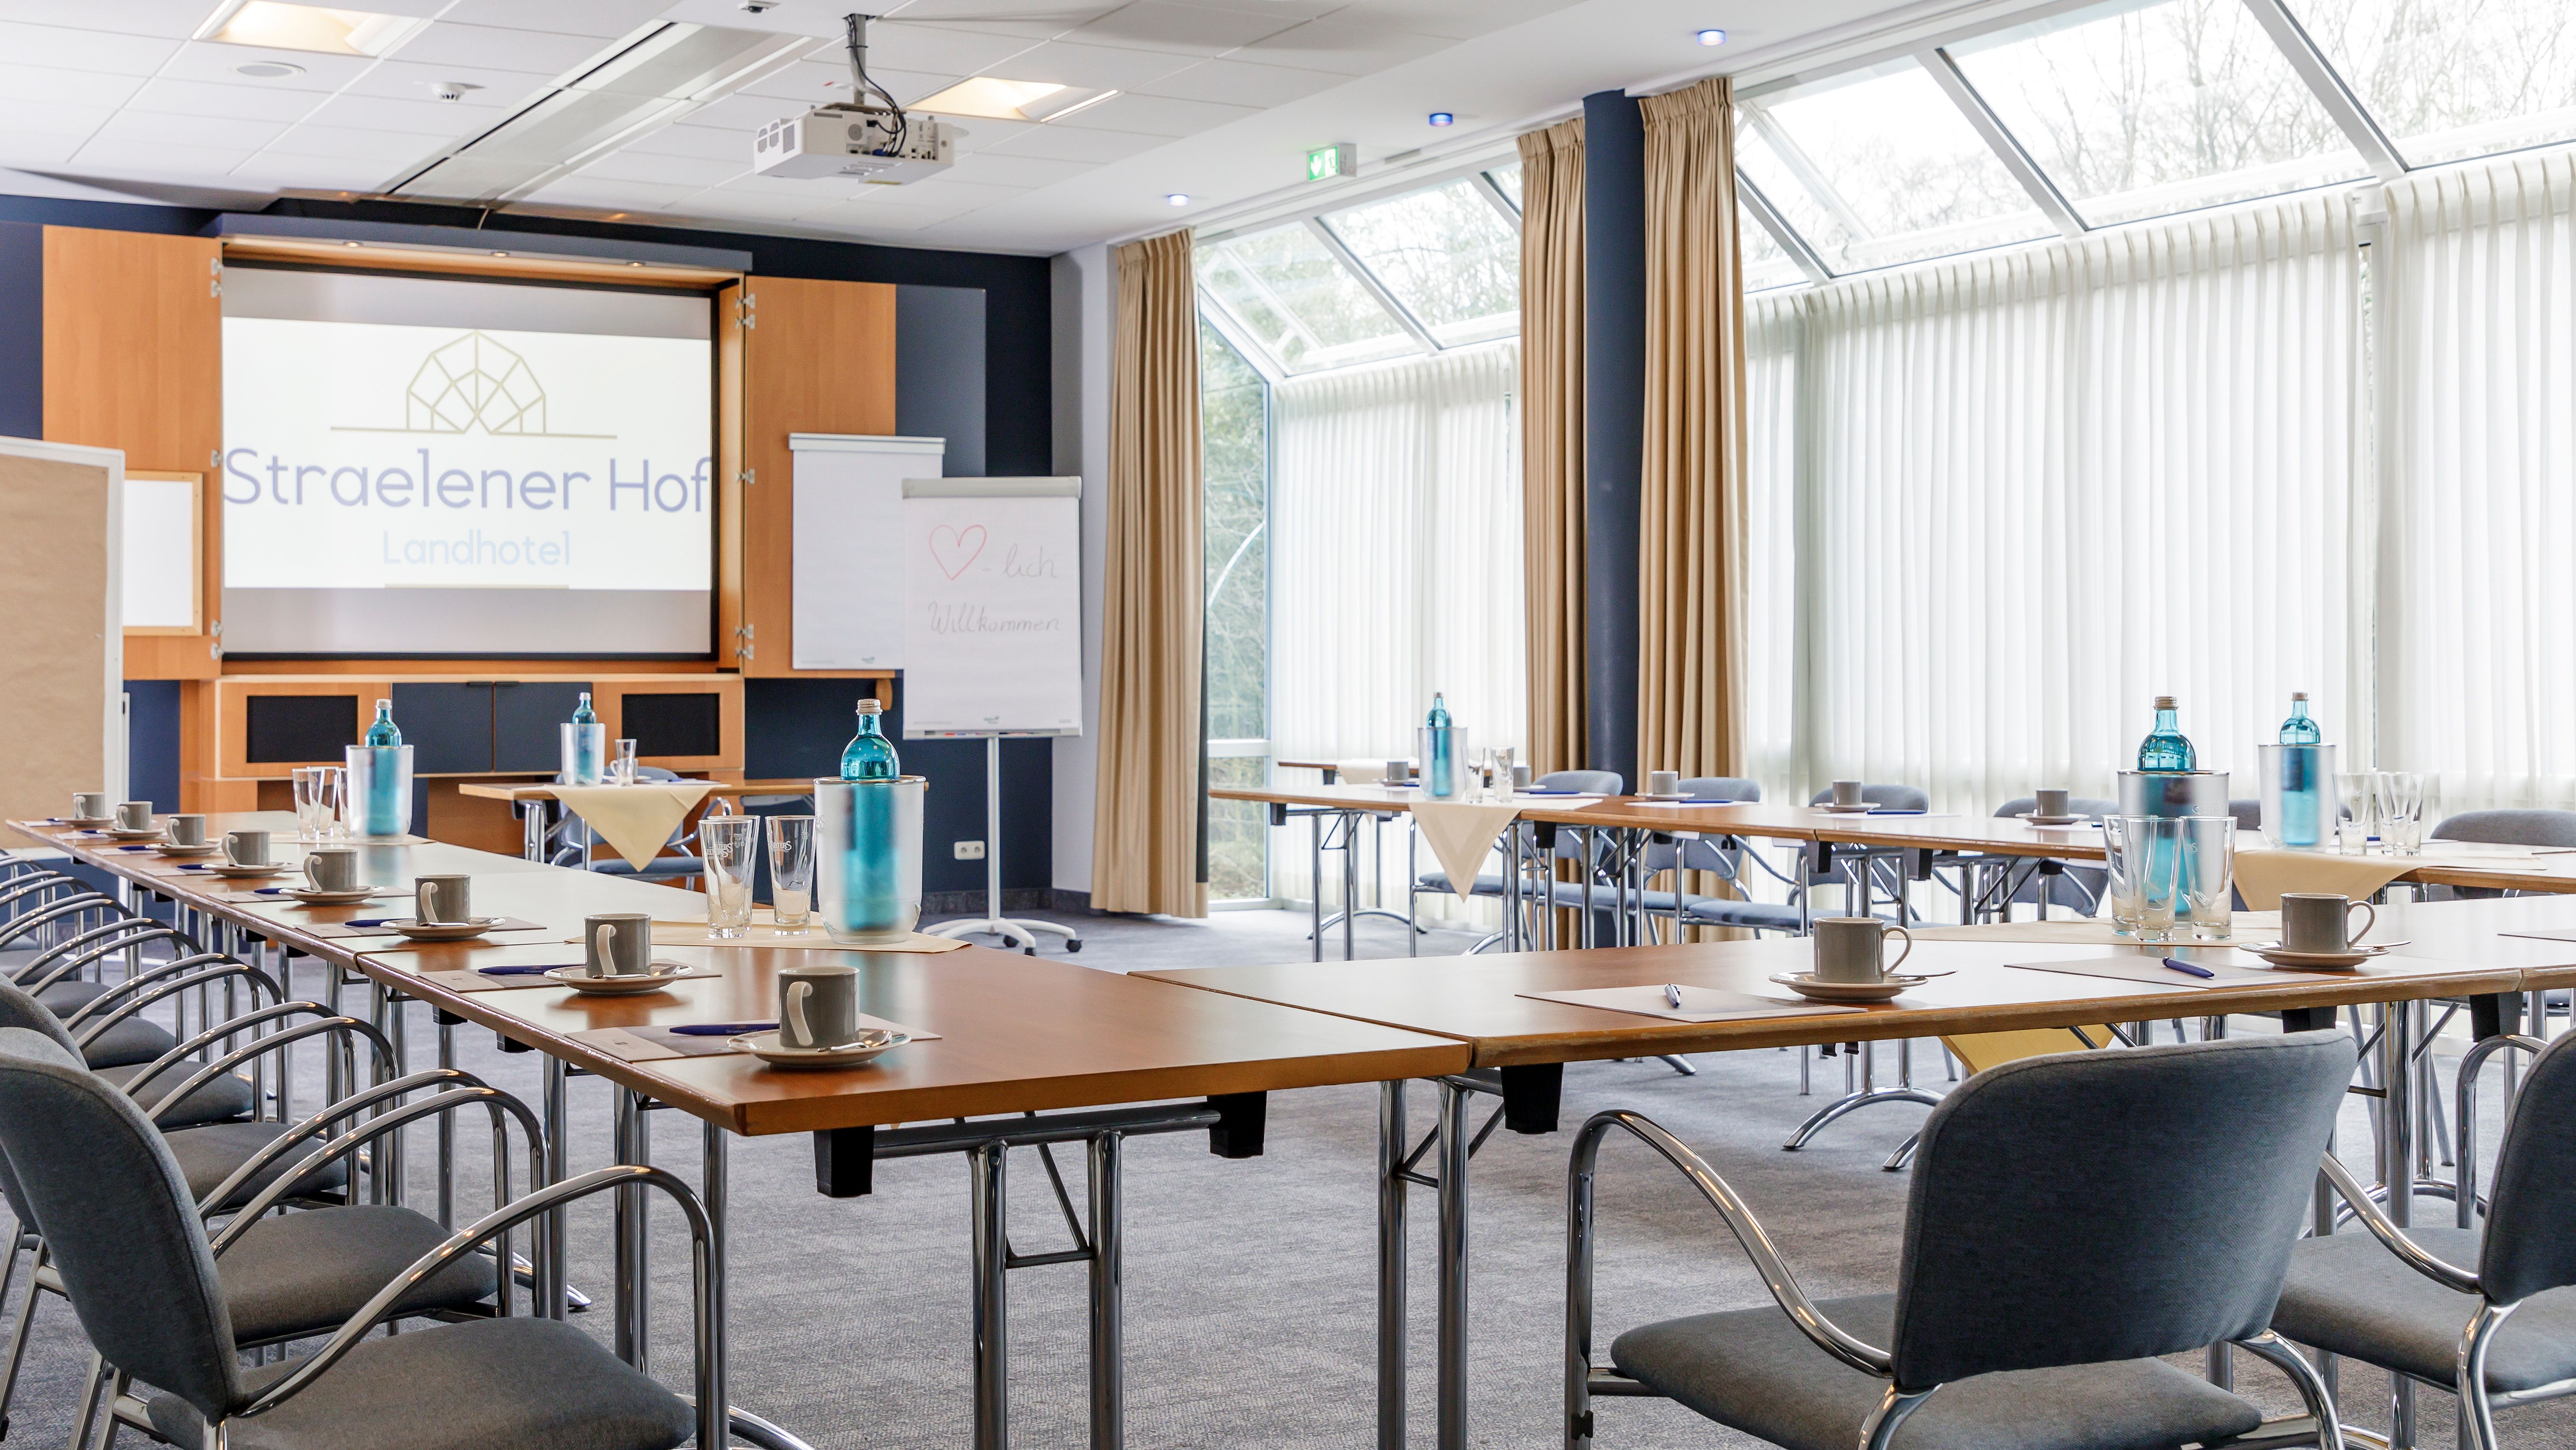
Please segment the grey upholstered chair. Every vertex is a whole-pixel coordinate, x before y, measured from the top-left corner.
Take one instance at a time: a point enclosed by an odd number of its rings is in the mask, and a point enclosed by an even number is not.
[[[2043,861],[2020,881],[2009,898],[2010,904],[2032,904],[2041,901],[2043,889],[2050,908],[2065,907],[2087,916],[2095,912],[2107,887],[2108,871]],[[2118,811],[2118,801],[2109,799],[2069,797],[2068,812],[2097,820]],[[2033,812],[2038,804],[2034,795],[2009,799],[1993,813],[1999,818],[2016,818]],[[2045,867],[2058,864],[2061,869],[2051,872]]]
[[[1796,898],[1801,886],[1737,837],[1648,846],[1643,863],[1650,879],[1674,869],[1709,872],[1738,885],[1738,897],[1696,896],[1649,890],[1643,905],[1648,912],[1677,913],[1676,934],[1681,925],[1708,925],[1790,933],[1800,931],[1800,913]],[[1699,777],[1681,781],[1682,792],[1696,801],[1758,804],[1763,797],[1759,783],[1742,777]],[[1744,892],[1743,866],[1750,863],[1787,887],[1790,898],[1787,902],[1757,901]]]
[[[704,1209],[686,1187],[663,1171],[634,1165],[604,1169],[527,1195],[431,1247],[387,1277],[314,1354],[247,1371],[235,1349],[239,1326],[231,1284],[161,1137],[132,1104],[44,1034],[0,1028],[0,1144],[85,1331],[118,1384],[150,1386],[148,1398],[118,1394],[113,1420],[180,1447],[335,1450],[357,1444],[587,1450],[671,1450],[697,1432],[701,1446],[721,1447],[725,1423],[715,1325],[708,1312],[712,1232]],[[693,1235],[699,1400],[694,1408],[559,1319],[505,1313],[374,1339],[368,1333],[457,1269],[484,1274],[477,1249],[561,1205],[596,1192],[640,1184],[677,1199]]]
[[[1883,1450],[1892,1444],[1933,1447],[2158,1447],[2320,1443],[2340,1449],[2331,1396],[2313,1369],[2267,1328],[2356,1053],[2348,1036],[2320,1032],[2023,1059],[1972,1076],[1935,1109],[1921,1135],[1894,1295],[1811,1302],[1737,1193],[1691,1150],[1639,1114],[1597,1113],[1576,1138],[1570,1170],[1565,1444],[1589,1446],[1599,1396],[1668,1396],[1711,1419],[1791,1450]],[[1778,1304],[1632,1328],[1610,1346],[1615,1372],[1592,1368],[1592,1185],[1601,1141],[1614,1127],[1639,1136],[1693,1181],[1754,1261]],[[2317,1439],[2265,1436],[2257,1407],[2157,1358],[2230,1341],[2283,1368],[2299,1390]]]
[[[1855,884],[1850,859],[1855,855],[1869,866],[1869,880],[1886,891],[1899,905],[1897,919],[1911,921],[1911,912],[1904,904],[1902,862],[1893,854],[1882,852],[1862,852],[1850,847],[1837,847],[1837,859],[1830,870],[1813,873],[1817,885],[1838,884],[1848,887]],[[1875,807],[1893,811],[1923,812],[1929,809],[1929,796],[1926,790],[1908,784],[1864,783],[1862,798]],[[1810,806],[1824,806],[1832,800],[1831,789],[1816,792],[1810,799]]]
[[[2563,1037],[2536,1056],[2512,1111],[2495,1172],[2485,1227],[2397,1227],[2349,1171],[2329,1157],[2326,1174],[2370,1230],[2308,1239],[2298,1244],[2271,1326],[2285,1337],[2460,1396],[2463,1450],[2491,1450],[2498,1444],[2492,1409],[2576,1395],[2576,1127],[2576,1037]]]

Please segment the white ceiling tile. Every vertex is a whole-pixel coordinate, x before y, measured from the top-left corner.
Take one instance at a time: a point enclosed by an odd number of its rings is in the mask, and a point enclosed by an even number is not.
[[[1127,94],[1116,96],[1049,124],[1048,129],[1104,130],[1173,137],[1196,135],[1258,113],[1255,107]]]
[[[68,105],[6,98],[0,100],[0,142],[20,136],[62,136],[85,139],[115,113],[111,107]]]
[[[1334,18],[1306,23],[1245,47],[1235,58],[1354,75],[1371,74],[1445,49],[1455,42],[1446,38],[1396,31],[1380,26]]]
[[[396,54],[406,64],[428,66],[462,65],[467,67],[533,73],[553,77],[572,70],[599,53],[606,44],[599,37],[504,29],[439,21],[405,44]]]
[[[832,198],[810,197],[801,199],[736,193],[724,188],[712,188],[698,193],[677,204],[674,209],[694,215],[734,220],[786,221],[834,205]]]
[[[899,186],[876,186],[868,189],[883,195],[867,199],[865,204],[909,207],[930,206],[961,209],[988,204],[1026,193],[1029,188],[1013,185],[991,184],[960,180],[953,172]]]
[[[470,100],[452,103],[342,94],[329,100],[309,118],[312,124],[455,138],[474,134],[508,117],[509,107],[479,105]]]
[[[1019,134],[997,144],[992,150],[999,154],[1103,164],[1122,160],[1168,144],[1168,138],[1154,135],[1105,131],[1077,130],[1060,124],[1026,128]]]
[[[715,160],[741,159],[747,164],[752,152],[752,138],[750,132],[729,127],[692,124],[664,126],[628,144],[623,150],[644,155],[684,156]],[[692,113],[692,121],[701,113]]]
[[[942,180],[951,177],[970,182],[986,182],[1015,187],[1031,188],[1049,186],[1095,169],[1098,163],[1052,159],[998,152],[981,152],[961,157],[951,172],[944,174]]]
[[[98,30],[0,20],[0,53],[16,64],[131,75],[150,75],[178,49],[178,42],[168,38],[126,35]]]
[[[297,121],[323,102],[324,96],[308,91],[277,90],[251,82],[232,85],[164,78],[147,81],[125,104],[128,111],[166,115],[219,117],[287,122]]]
[[[48,67],[0,63],[0,97],[22,102],[99,106],[122,105],[142,84],[138,78],[100,73],[60,70]]]
[[[1350,77],[1333,73],[1226,59],[1204,61],[1137,88],[1143,94],[1189,100],[1213,101],[1267,108],[1283,105],[1349,82]]]
[[[554,182],[534,193],[530,200],[557,204],[615,209],[649,210],[662,208],[704,190],[699,186],[638,181],[596,181],[577,175]]]
[[[213,0],[0,0],[0,19],[77,27],[128,34],[180,38],[193,34],[211,12]]]
[[[712,186],[746,172],[751,164],[747,154],[728,160],[649,154],[619,151],[581,169],[580,176],[595,180],[627,180]]]
[[[693,127],[728,131],[741,136],[746,150],[754,132],[771,122],[800,113],[797,102],[780,98],[748,95],[733,95],[686,113],[687,123]]]
[[[178,116],[126,110],[110,118],[98,131],[100,139],[148,146],[175,143],[191,146],[256,151],[288,129],[284,122],[218,118],[211,116]]]
[[[415,164],[426,161],[440,149],[444,139],[402,133],[305,124],[292,126],[266,147],[264,152],[371,163],[391,173],[406,170]]]
[[[1570,0],[1356,0],[1332,13],[1335,22],[1382,26],[1393,30],[1458,39],[1474,38],[1569,7]]]
[[[362,162],[322,157],[288,155],[265,150],[245,160],[230,173],[231,179],[284,188],[372,193],[393,178],[389,172]]]
[[[550,89],[553,76],[520,71],[388,61],[378,65],[347,87],[347,94],[414,100],[436,100],[431,88],[436,83],[455,82],[474,87],[458,102],[514,109]]]
[[[108,175],[184,179],[208,183],[223,177],[252,154],[248,149],[224,149],[155,142],[91,140],[74,153],[70,163],[81,171]]]
[[[364,57],[342,56],[208,42],[190,42],[179,47],[159,71],[160,76],[220,83],[243,83],[246,79],[238,69],[245,64],[281,63],[298,68],[293,75],[261,79],[261,84],[280,89],[329,92],[348,84],[374,62]]]
[[[49,135],[0,129],[0,168],[53,167],[67,164],[82,142],[80,137],[69,135]]]
[[[822,59],[804,59],[743,88],[739,94],[791,100],[807,106],[848,101],[851,95],[850,70],[846,62],[826,54]],[[870,77],[899,100],[908,103],[957,82],[962,76],[955,73],[908,70],[872,64]]]
[[[1034,35],[1005,34],[997,30],[963,30],[918,23],[908,14],[870,27],[869,58],[872,71],[878,68],[945,74],[977,74],[1049,37],[1051,30]]]
[[[1165,0],[1135,0],[1075,30],[1069,38],[1105,45],[1211,55],[1252,43],[1299,22],[1299,17],[1273,13],[1218,9],[1169,3]]]
[[[604,38],[620,37],[659,17],[671,0],[459,0],[442,18],[458,23]]]

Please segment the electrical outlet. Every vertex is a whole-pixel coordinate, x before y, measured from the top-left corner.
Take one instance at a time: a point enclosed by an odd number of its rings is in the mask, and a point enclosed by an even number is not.
[[[983,860],[986,854],[985,843],[981,840],[961,840],[954,843],[954,857],[958,860]]]

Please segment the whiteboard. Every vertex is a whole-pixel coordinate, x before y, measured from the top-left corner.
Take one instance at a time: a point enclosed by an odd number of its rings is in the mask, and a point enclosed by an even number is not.
[[[122,614],[126,630],[139,633],[193,635],[200,631],[203,477],[195,473],[127,472],[121,526],[123,555]]]
[[[905,673],[902,713],[905,737],[963,734],[1080,734],[1081,709],[1080,478],[907,479],[903,484],[904,635]]]
[[[940,466],[946,440],[920,437],[792,434],[792,668],[803,670],[902,668],[904,661],[904,594],[901,564],[884,547],[901,532],[904,478]]]

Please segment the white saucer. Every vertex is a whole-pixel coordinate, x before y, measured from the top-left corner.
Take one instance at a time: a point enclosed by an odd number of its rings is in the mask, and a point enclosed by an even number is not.
[[[2387,954],[2391,948],[2409,944],[2405,941],[2354,946],[2343,952],[2321,953],[2293,952],[2277,942],[2237,943],[2238,947],[2255,955],[2276,966],[2297,969],[2335,969],[2348,968]]]
[[[134,829],[111,826],[105,829],[105,834],[118,841],[135,842],[159,839],[165,835],[164,827],[156,826],[143,829]]]
[[[52,823],[70,827],[94,830],[113,826],[114,816],[97,818],[58,818]]]
[[[691,965],[674,961],[659,960],[648,963],[657,970],[650,973],[601,977],[591,975],[587,966],[573,966],[557,968],[544,973],[545,979],[586,994],[597,995],[629,995],[658,990],[673,981],[706,974]]]
[[[1838,814],[1865,814],[1881,809],[1877,803],[1865,802],[1855,805],[1847,805],[1828,802],[1821,807],[1828,812]]]
[[[181,845],[165,843],[158,847],[159,854],[172,858],[191,858],[205,856],[219,852],[221,848],[218,843],[202,843],[195,845]]]
[[[477,917],[460,922],[421,922],[415,919],[393,919],[385,922],[383,929],[420,941],[452,941],[479,937],[503,919],[498,917]]]
[[[203,869],[208,873],[235,879],[253,879],[285,873],[289,868],[281,863],[270,863],[255,865],[238,864],[227,861],[208,863]]]
[[[908,1034],[869,1028],[861,1034],[861,1040],[827,1049],[792,1049],[781,1046],[779,1031],[771,1030],[728,1039],[729,1045],[753,1055],[771,1066],[792,1069],[816,1069],[850,1067],[864,1064],[885,1053],[910,1041]]]
[[[1655,801],[1682,801],[1692,799],[1689,794],[1677,792],[1671,793],[1639,792],[1632,799]]]
[[[2092,818],[2083,815],[2043,816],[2033,812],[2019,813],[2017,818],[2034,827],[2060,827],[2084,824]]]
[[[1885,1001],[1930,980],[1930,976],[1891,974],[1874,983],[1830,982],[1819,980],[1811,973],[1781,973],[1770,976],[1770,981],[1789,987],[1803,997],[1820,1002],[1845,1003]]]
[[[364,886],[342,891],[327,891],[304,887],[278,887],[278,893],[309,906],[342,905],[356,904],[371,898],[382,889],[374,886]]]

